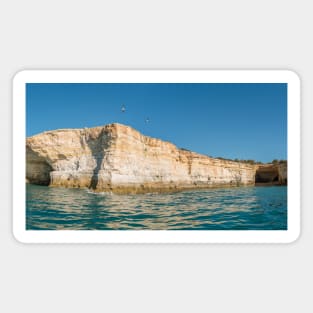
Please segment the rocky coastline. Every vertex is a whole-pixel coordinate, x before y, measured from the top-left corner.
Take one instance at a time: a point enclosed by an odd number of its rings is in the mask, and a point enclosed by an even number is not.
[[[26,139],[26,181],[33,184],[52,186],[87,188],[97,192],[107,191],[120,194],[129,193],[163,192],[209,188],[238,186],[271,185],[287,185],[287,164],[264,164],[260,165],[213,158],[183,149],[177,148],[174,144],[145,136],[129,126],[115,123],[99,127],[79,129],[63,129],[45,132]]]

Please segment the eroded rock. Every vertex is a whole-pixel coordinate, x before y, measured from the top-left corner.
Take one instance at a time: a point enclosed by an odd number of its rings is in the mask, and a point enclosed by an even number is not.
[[[288,164],[285,163],[281,164],[266,164],[258,165],[256,169],[255,181],[257,185],[287,185],[287,165]]]
[[[112,191],[118,193],[131,193],[178,190],[226,186],[254,185],[257,166],[238,162],[216,159],[181,149],[170,143],[158,139],[147,137],[130,127],[119,124],[111,124],[107,126],[82,129],[69,129],[50,131],[28,138],[26,144],[27,158],[27,166],[26,179],[31,183],[70,187],[86,187],[98,191]]]

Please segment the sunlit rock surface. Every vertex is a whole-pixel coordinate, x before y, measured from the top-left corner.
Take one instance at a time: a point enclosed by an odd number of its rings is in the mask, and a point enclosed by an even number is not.
[[[77,187],[85,187],[98,191],[112,191],[116,193],[132,193],[168,191],[226,186],[255,185],[257,166],[238,162],[216,159],[178,148],[173,144],[158,139],[147,137],[130,127],[119,124],[111,124],[106,126],[82,129],[65,129],[46,132],[27,138],[26,145],[26,180],[31,183],[54,186]],[[272,174],[259,170],[259,175],[272,178]],[[282,174],[284,169],[279,169]]]

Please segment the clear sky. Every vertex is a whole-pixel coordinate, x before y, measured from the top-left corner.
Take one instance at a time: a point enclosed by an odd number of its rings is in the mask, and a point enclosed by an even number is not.
[[[179,147],[216,157],[222,157],[234,159],[252,159],[257,161],[268,162],[274,159],[287,159],[287,84],[281,84],[105,84],[52,84],[40,83],[36,84],[27,84],[26,103],[26,127],[27,137],[48,130],[63,128],[78,128],[99,126],[115,122],[131,126],[146,135],[171,142]],[[122,112],[122,104],[126,110]]]

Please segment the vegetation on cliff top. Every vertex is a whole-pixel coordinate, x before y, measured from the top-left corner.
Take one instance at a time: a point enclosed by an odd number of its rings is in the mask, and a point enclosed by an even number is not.
[[[231,161],[250,164],[252,165],[259,164],[271,164],[275,165],[280,164],[286,164],[287,162],[287,160],[279,160],[275,159],[270,162],[266,163],[258,161],[257,161],[250,159],[246,160],[235,158],[236,159],[231,159],[220,157],[216,157],[217,159]]]
[[[250,159],[244,160],[246,159],[239,159],[237,158],[233,159],[221,157],[214,157],[210,155],[207,155],[208,157],[217,159],[221,160],[237,162],[249,164],[253,165],[268,164],[278,165],[279,164],[287,164],[287,160],[286,160],[280,159],[282,160],[275,159],[270,162],[265,163],[263,162]],[[192,152],[191,150],[184,148],[180,148],[180,150],[191,152]]]

